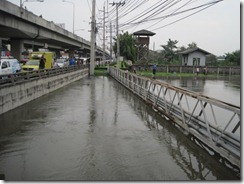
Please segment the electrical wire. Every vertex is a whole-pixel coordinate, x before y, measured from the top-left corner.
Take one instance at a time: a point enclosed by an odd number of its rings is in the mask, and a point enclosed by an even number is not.
[[[200,8],[204,6],[213,5],[221,1],[224,1],[222,0],[218,0],[216,1],[217,0],[213,1],[203,4],[202,5],[187,9],[180,12],[177,12],[179,9],[185,6],[191,2],[189,1],[185,4],[179,8],[173,11],[173,13],[159,17],[149,19],[145,19],[142,21],[135,22],[129,23],[128,22],[127,26],[123,24],[121,26],[125,28],[123,29],[127,29],[140,25],[138,24],[143,24],[151,21],[160,20],[157,23],[161,22],[162,20],[167,18],[170,17],[174,16],[190,11]],[[151,28],[152,28],[152,26],[151,26],[146,29]],[[153,26],[157,24],[155,22],[155,24]]]
[[[220,0],[216,1],[211,3],[210,2],[208,6],[201,9],[191,14],[177,20],[163,26],[156,28],[151,31],[154,31],[160,29],[173,24],[189,17],[206,9],[216,4],[216,3],[220,3],[219,2],[224,0]]]

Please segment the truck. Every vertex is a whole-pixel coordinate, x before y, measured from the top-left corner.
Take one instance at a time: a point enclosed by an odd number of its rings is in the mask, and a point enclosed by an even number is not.
[[[29,55],[29,59],[26,63],[26,64],[22,66],[22,70],[25,71],[30,71],[37,70],[39,69],[39,65],[40,59],[44,53],[44,57],[46,60],[45,65],[45,69],[48,69],[53,67],[54,53],[52,52],[43,52],[37,51],[39,52],[31,52]]]

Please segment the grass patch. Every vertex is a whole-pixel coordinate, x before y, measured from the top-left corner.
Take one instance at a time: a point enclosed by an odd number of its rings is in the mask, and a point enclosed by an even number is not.
[[[156,77],[164,77],[168,76],[183,77],[193,77],[198,75],[191,73],[175,73],[177,72],[172,73],[160,72],[156,72]],[[137,71],[137,75],[148,77],[152,77],[152,72],[150,71]],[[212,74],[210,75],[199,74],[198,76],[200,77],[209,76],[216,76]]]
[[[95,69],[94,71],[94,75],[97,76],[104,76],[108,74],[107,70],[105,70]]]

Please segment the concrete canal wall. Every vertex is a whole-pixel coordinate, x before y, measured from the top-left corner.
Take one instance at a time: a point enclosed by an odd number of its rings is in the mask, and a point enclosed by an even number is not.
[[[0,86],[0,114],[2,114],[6,112],[22,105],[33,100],[42,96],[58,89],[64,86],[82,78],[83,78],[88,75],[88,69],[82,69],[84,70],[79,70],[67,73],[63,73],[61,74],[48,77],[43,77],[39,78],[29,79],[26,81],[20,83],[14,84],[6,85],[3,87]]]

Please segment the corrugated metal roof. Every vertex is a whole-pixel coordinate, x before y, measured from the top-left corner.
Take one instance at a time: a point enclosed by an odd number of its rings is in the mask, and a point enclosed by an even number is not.
[[[148,36],[152,36],[156,34],[157,33],[154,33],[150,31],[144,29],[133,33],[133,35],[139,35]]]
[[[196,47],[195,48],[191,48],[184,51],[179,52],[179,54],[187,54],[197,51],[203,52],[206,56],[207,55],[212,54],[200,48]]]

